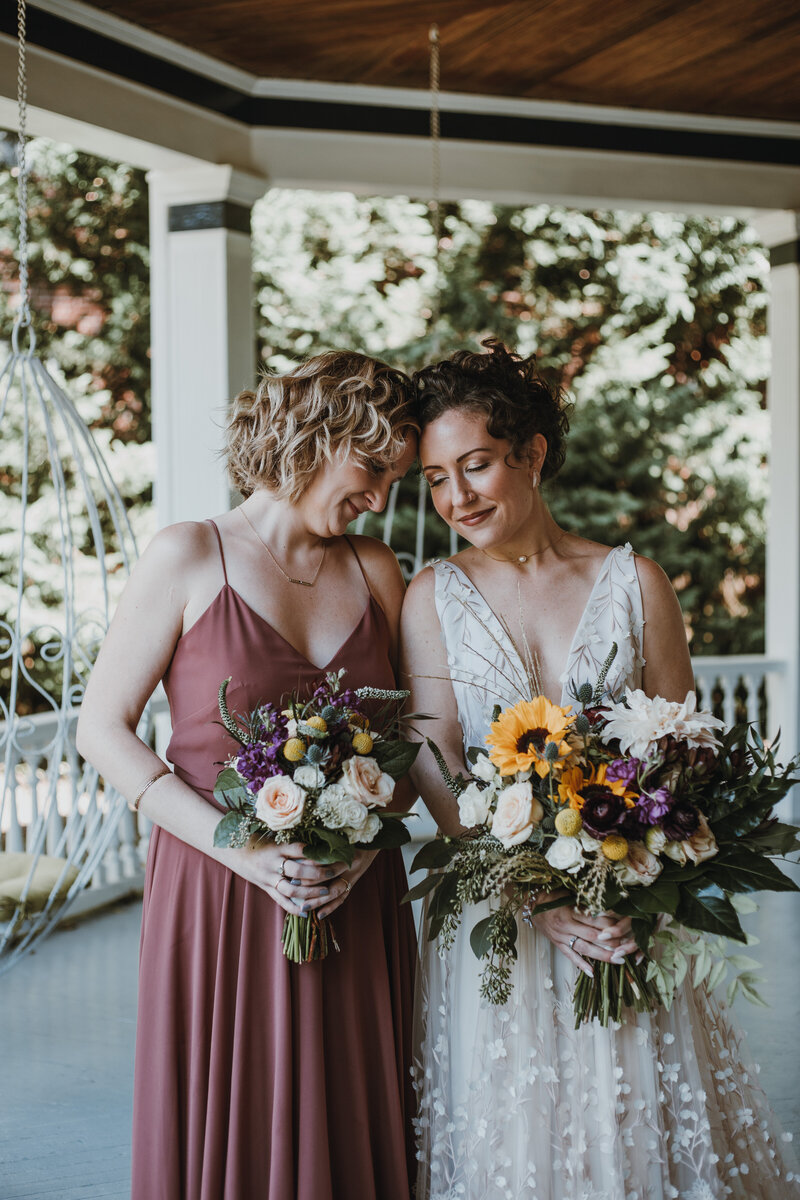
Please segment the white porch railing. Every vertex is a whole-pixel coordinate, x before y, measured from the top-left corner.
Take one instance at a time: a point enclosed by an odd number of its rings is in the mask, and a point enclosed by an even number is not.
[[[789,674],[786,663],[762,655],[695,658],[693,664],[700,703],[712,707],[730,725],[742,719],[755,723],[765,737],[774,736],[780,723],[781,693]],[[124,810],[114,835],[89,885],[68,908],[71,916],[95,909],[142,889],[150,825],[145,817]],[[48,801],[43,782],[47,765],[44,748],[52,743],[52,716],[45,714],[31,718],[36,731],[17,760],[11,763],[13,804],[7,805],[0,834],[0,850],[26,850],[34,819]],[[51,807],[48,821],[47,850],[53,852],[60,845],[82,767],[72,744],[57,792],[57,804]],[[157,751],[163,756],[169,735],[169,714],[163,692],[157,693],[152,703]],[[101,820],[106,818],[110,808],[101,783],[95,788],[77,796],[78,806],[88,806]],[[412,841],[416,843],[429,839],[433,828],[425,813],[422,819],[413,823]],[[783,757],[789,757],[795,748],[786,746]]]

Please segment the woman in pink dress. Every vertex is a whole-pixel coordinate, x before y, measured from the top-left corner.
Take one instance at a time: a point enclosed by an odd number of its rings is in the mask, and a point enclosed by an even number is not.
[[[394,555],[375,539],[346,536],[347,525],[362,511],[383,509],[392,480],[404,475],[417,450],[405,376],[383,364],[353,352],[321,354],[284,377],[264,377],[257,390],[237,397],[227,433],[230,478],[245,498],[241,506],[210,521],[174,525],[157,534],[131,575],[86,691],[78,732],[79,750],[153,822],[145,883],[135,1075],[132,1197],[144,1200],[409,1200],[411,1173],[410,1025],[415,949],[411,912],[399,903],[407,887],[400,851],[359,852],[351,865],[316,866],[294,845],[216,850],[212,838],[219,816],[212,785],[233,744],[218,719],[217,690],[227,676],[230,709],[241,713],[317,682],[328,670],[345,668],[347,686],[393,687],[397,629],[404,584]],[[314,910],[324,916],[335,912],[340,953],[298,967],[282,956],[283,915]],[[163,678],[174,729],[167,753],[174,773],[134,733],[146,700]]]

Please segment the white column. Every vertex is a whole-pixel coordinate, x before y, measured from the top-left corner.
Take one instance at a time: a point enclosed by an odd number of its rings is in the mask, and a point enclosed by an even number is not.
[[[233,394],[253,385],[255,368],[250,229],[250,208],[268,187],[265,179],[242,174],[229,166],[194,165],[184,168],[152,171],[148,176],[150,207],[152,326],[152,410],[157,459],[155,493],[158,527],[182,520],[199,520],[230,508],[230,493],[219,451],[222,446],[227,405]]]
[[[785,761],[800,750],[800,214],[786,211],[763,214],[754,224],[770,254],[769,326],[773,364],[767,390],[771,423],[770,466],[770,497],[768,515],[766,590],[766,655],[780,659],[786,664],[784,678],[770,691],[771,733],[781,725],[781,759]],[[794,811],[800,807],[800,788],[795,788]],[[792,814],[787,803],[785,817]]]

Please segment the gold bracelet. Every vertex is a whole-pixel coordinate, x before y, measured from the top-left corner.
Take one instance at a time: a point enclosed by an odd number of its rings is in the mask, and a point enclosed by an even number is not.
[[[140,802],[146,791],[158,780],[166,775],[171,774],[170,769],[163,765],[160,770],[150,777],[140,790],[135,798],[129,805],[130,809],[138,813]]]

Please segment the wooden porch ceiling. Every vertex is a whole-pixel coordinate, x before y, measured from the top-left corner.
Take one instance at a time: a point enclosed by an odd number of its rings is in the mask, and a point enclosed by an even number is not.
[[[428,25],[439,23],[442,47],[442,87],[449,91],[688,113],[800,121],[800,0],[613,0],[499,0],[283,0],[144,0],[93,0],[93,6],[260,77],[416,88],[427,88]]]

